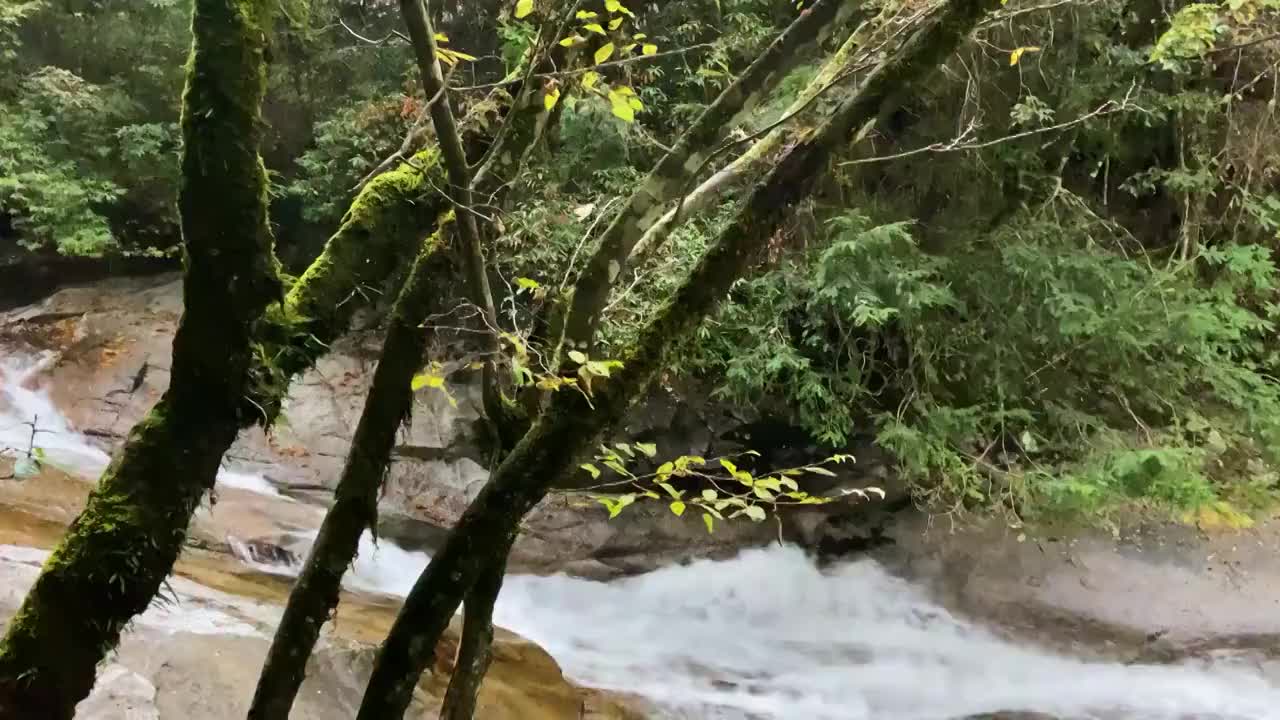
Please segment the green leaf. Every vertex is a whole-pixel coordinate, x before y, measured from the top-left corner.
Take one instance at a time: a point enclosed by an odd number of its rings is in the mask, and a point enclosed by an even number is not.
[[[594,63],[599,64],[605,62],[614,54],[614,43],[610,42],[597,49],[594,54]]]
[[[594,464],[588,463],[584,463],[579,466],[580,468],[585,470],[590,473],[593,479],[598,479],[602,473]]]
[[[714,522],[710,514],[704,512],[702,515],[703,520],[709,534],[713,533],[714,526]]]
[[[667,483],[658,481],[656,484],[666,491],[673,499],[680,499],[683,497],[683,493]]]
[[[704,489],[701,494],[703,499],[709,501],[714,501],[718,498],[718,494],[716,490],[712,489]]]
[[[615,517],[627,506],[635,502],[636,496],[635,494],[627,494],[619,497],[614,505],[610,509],[610,514],[609,516],[611,519]]]
[[[629,476],[631,475],[621,463],[615,460],[609,459],[611,460],[606,460],[602,463],[620,475]]]
[[[745,507],[743,511],[745,515],[754,521],[759,522],[765,520],[766,514],[763,508],[755,505]]]
[[[634,445],[635,449],[646,455],[647,457],[652,458],[656,456],[657,452],[657,448],[656,444],[650,443],[635,443]]]
[[[669,507],[675,516],[682,516],[686,508],[685,503],[679,500],[672,501]]]
[[[809,472],[815,474],[832,477],[836,477],[837,474],[825,468],[818,466],[811,466],[806,468],[805,469]]]
[[[591,89],[596,85],[600,78],[600,74],[593,71],[587,71],[582,77],[582,84],[584,88]]]
[[[593,32],[603,36],[607,34],[604,28],[599,23],[591,23],[583,25],[583,29],[589,32]],[[601,62],[599,59],[597,62]]]
[[[775,500],[775,496],[772,493],[756,484],[752,489],[756,496],[763,500],[771,502]]]
[[[658,478],[664,479],[670,475],[674,468],[673,462],[665,462],[657,469],[656,474]]]
[[[634,458],[634,452],[630,444],[626,443],[615,443],[616,448],[624,453],[630,458]]]
[[[625,19],[620,17],[614,19],[609,22],[608,29],[611,31],[616,30],[620,27],[624,20]]]
[[[657,53],[658,49],[656,44],[647,43],[642,45],[642,55],[653,55]]]
[[[726,469],[731,475],[735,475],[738,471],[737,466],[733,462],[726,458],[721,458],[720,463],[724,469]]]
[[[567,354],[572,361],[579,364],[583,364],[587,362],[587,356],[581,352],[576,350],[570,350]]]
[[[516,19],[522,19],[532,13],[534,9],[534,4],[533,0],[518,0],[516,5],[515,14]]]

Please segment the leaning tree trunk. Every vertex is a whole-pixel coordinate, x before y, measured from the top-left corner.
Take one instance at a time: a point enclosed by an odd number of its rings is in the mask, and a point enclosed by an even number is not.
[[[852,16],[859,4],[846,0],[819,0],[803,12],[697,119],[676,144],[657,164],[606,229],[595,252],[575,286],[571,309],[565,325],[564,342],[566,348],[588,351],[607,299],[635,246],[646,230],[661,218],[664,204],[682,195],[689,178],[744,115],[754,109],[804,56],[805,49],[822,43],[829,34]]]
[[[466,595],[464,605],[464,622],[453,670],[440,713],[440,720],[472,720],[477,704],[479,689],[492,659],[492,643],[494,635],[493,612],[503,582],[506,566],[506,557],[482,569],[475,583]]]
[[[695,216],[732,190],[747,184],[768,164],[769,159],[783,147],[787,138],[795,132],[787,122],[771,129],[741,155],[676,200],[678,205],[669,209],[643,233],[632,249],[633,263],[656,252],[684,219]],[[867,38],[859,31],[849,35],[839,49],[825,61],[822,68],[784,112],[783,118],[792,118],[802,113],[822,95],[856,69],[857,64],[864,60],[862,56]]]
[[[367,529],[376,528],[376,502],[398,429],[408,414],[412,401],[411,380],[421,364],[428,336],[423,327],[432,311],[445,303],[438,295],[439,280],[450,275],[449,253],[444,252],[443,221],[421,250],[395,303],[371,387],[336,491],[334,505],[329,509],[297,583],[293,589],[264,664],[249,712],[251,720],[286,720],[305,675],[305,669],[323,626],[338,604],[341,579],[356,553],[360,536]],[[487,325],[496,327],[496,314],[488,284],[476,218],[470,207],[473,184],[462,139],[446,92],[431,25],[422,0],[402,0],[401,4],[421,74],[425,95],[433,103],[430,112],[455,207],[449,226],[460,236],[471,298],[483,311]],[[505,140],[536,141],[539,135],[532,127],[543,127],[536,113],[527,113],[521,103],[532,99],[532,92],[521,92],[490,152],[497,160],[498,175],[506,175],[514,156],[501,152]],[[484,664],[476,663],[467,666],[482,670]],[[371,184],[384,181],[377,175]]]
[[[643,331],[620,371],[592,396],[591,404],[577,392],[556,393],[547,410],[500,466],[466,511],[412,589],[380,651],[358,715],[359,720],[385,720],[403,717],[418,679],[456,608],[485,568],[492,567],[507,556],[523,517],[544,495],[554,478],[568,471],[603,428],[616,422],[664,363],[667,349],[690,333],[715,308],[731,286],[750,267],[797,202],[807,196],[833,148],[847,138],[852,130],[875,118],[892,93],[930,73],[998,0],[953,0],[939,18],[915,32],[898,53],[873,71],[821,126],[799,140],[756,187],[736,219],[722,233],[675,296]]]
[[[292,377],[311,366],[407,257],[447,204],[436,192],[443,179],[437,153],[425,152],[367,184],[358,195],[320,257],[290,287],[280,306],[267,304],[282,297],[265,220],[265,184],[256,151],[260,123],[256,108],[262,85],[263,3],[201,0],[195,4],[193,58],[184,103],[184,181],[182,210],[187,262],[184,317],[175,339],[170,388],[154,409],[134,429],[13,620],[0,649],[0,717],[64,718],[92,688],[95,665],[117,644],[121,627],[150,604],[177,557],[191,516],[204,493],[213,486],[221,458],[240,429],[274,419]]]
[[[170,386],[157,406],[131,432],[123,451],[109,467],[13,619],[0,649],[0,717],[58,720],[72,717],[77,702],[92,690],[97,662],[116,644],[127,621],[147,608],[180,552],[191,513],[212,485],[220,461],[245,418],[257,412],[244,398],[255,367],[253,328],[270,302],[282,299],[267,218],[267,179],[258,151],[263,125],[259,108],[266,89],[265,40],[270,21],[267,0],[196,0],[193,15],[193,42],[183,100],[182,124],[184,143],[180,205],[185,256],[184,311],[173,345]]]
[[[399,426],[408,415],[412,400],[410,384],[426,349],[427,335],[420,326],[434,308],[438,308],[439,278],[448,277],[448,254],[442,251],[444,224],[439,230],[425,242],[394,305],[378,366],[335,493],[335,502],[326,514],[303,569],[293,587],[264,664],[248,715],[251,720],[286,720],[304,678],[306,666],[323,627],[338,604],[341,580],[356,553],[361,534],[376,523],[378,493]]]

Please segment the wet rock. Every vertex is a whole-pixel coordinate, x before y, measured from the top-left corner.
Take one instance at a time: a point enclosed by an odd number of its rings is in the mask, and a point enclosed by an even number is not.
[[[115,448],[167,387],[170,344],[181,310],[181,278],[174,274],[146,278],[125,278],[59,291],[37,304],[0,314],[0,350],[51,352],[50,369],[41,377],[56,403],[78,429],[107,451]],[[363,327],[333,344],[332,351],[293,383],[279,420],[268,433],[256,427],[243,432],[226,457],[226,469],[264,476],[283,492],[310,505],[326,504],[343,467],[376,361],[381,333],[365,319]],[[587,568],[593,576],[630,574],[697,557],[714,556],[779,538],[776,524],[728,523],[709,536],[695,512],[679,519],[663,509],[633,508],[612,521],[600,505],[571,496],[553,494],[527,518],[511,567],[539,572]],[[416,393],[410,421],[399,436],[380,501],[385,533],[415,549],[431,550],[479,491],[488,477],[488,463],[474,428],[481,405],[478,373],[462,371],[450,375],[450,398],[437,390]],[[738,416],[711,399],[710,388],[687,382],[670,388],[658,387],[637,405],[614,434],[614,439],[657,444],[663,458],[685,455],[715,456],[757,449],[763,457],[743,460],[760,471],[820,460],[830,454],[777,416]],[[836,467],[837,477],[805,476],[806,490],[814,493],[886,484],[886,463],[864,438],[850,450],[859,462]],[[789,539],[813,541],[800,527],[810,527],[841,506],[831,505],[785,514],[783,531]],[[308,525],[298,512],[288,511],[290,527],[275,528],[256,522],[251,534],[232,532],[233,537],[267,537]],[[201,519],[210,543],[223,542],[217,530],[227,511],[216,510]],[[585,472],[557,480],[557,485],[571,488],[590,478]],[[268,520],[249,503],[236,501],[251,517]]]

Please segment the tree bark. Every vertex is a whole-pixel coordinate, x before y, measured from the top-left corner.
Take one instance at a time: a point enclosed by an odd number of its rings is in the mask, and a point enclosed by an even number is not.
[[[935,20],[916,30],[895,55],[875,69],[824,123],[791,146],[764,180],[758,183],[737,218],[722,233],[675,296],[647,326],[615,375],[595,391],[590,403],[577,392],[556,392],[545,412],[505,460],[466,511],[412,589],[380,651],[358,715],[358,720],[384,720],[403,717],[418,679],[456,608],[484,569],[506,558],[523,517],[544,495],[551,482],[568,471],[603,429],[616,422],[664,363],[664,356],[673,343],[689,335],[718,304],[732,285],[752,265],[797,202],[807,196],[833,148],[846,139],[854,129],[876,118],[892,93],[919,80],[935,68],[998,0],[953,0]]]
[[[305,669],[322,627],[338,604],[342,576],[355,556],[361,534],[376,524],[378,494],[398,429],[408,415],[412,401],[411,380],[421,365],[428,334],[420,327],[429,314],[443,305],[436,280],[449,272],[448,254],[443,251],[443,234],[448,223],[441,222],[438,231],[424,243],[392,312],[378,365],[335,494],[335,502],[327,512],[302,571],[291,593],[264,664],[248,715],[251,720],[286,720],[305,675]]]
[[[421,250],[394,307],[375,374],[336,492],[336,501],[326,515],[316,541],[290,597],[261,674],[249,713],[250,720],[286,720],[305,675],[305,668],[323,626],[338,603],[342,576],[355,556],[360,536],[367,529],[376,527],[376,502],[397,432],[412,403],[411,380],[421,365],[428,334],[422,327],[434,309],[442,308],[444,300],[435,296],[435,279],[446,276],[448,264],[442,233],[444,222]],[[444,86],[433,31],[422,0],[402,0],[401,7],[415,52],[426,97],[436,99],[430,112],[449,181],[448,195],[454,204],[452,228],[458,229],[473,301],[481,307],[491,328],[497,321],[480,244],[479,227],[471,208],[473,185],[462,140]],[[513,107],[506,123],[522,123],[534,119]],[[477,688],[484,665],[474,665]],[[471,648],[471,654],[484,654],[488,648]],[[373,179],[371,186],[383,181],[381,175]],[[533,136],[521,129],[517,132],[524,137]],[[473,633],[473,643],[483,638]]]
[[[851,16],[859,4],[845,0],[820,0],[807,9],[704,111],[670,151],[661,159],[605,230],[595,253],[575,284],[571,308],[565,324],[564,344],[567,349],[589,350],[607,298],[635,245],[644,233],[662,215],[665,204],[683,193],[688,177],[698,170],[712,149],[738,124],[738,120],[753,109],[804,56],[803,49],[821,43],[833,29]]]
[[[213,484],[219,462],[243,422],[257,413],[244,399],[255,368],[253,329],[267,306],[282,296],[267,218],[267,179],[258,151],[262,130],[260,105],[266,89],[265,38],[270,26],[269,2],[262,0],[195,0],[193,12],[193,41],[183,102],[183,178],[179,199],[185,255],[184,311],[173,345],[170,387],[155,408],[131,432],[123,450],[108,469],[13,618],[0,649],[0,718],[71,719],[76,705],[92,688],[97,663],[117,642],[128,620],[147,608],[180,552],[191,513]]]
[[[492,658],[491,652],[494,630],[492,619],[494,607],[500,592],[506,568],[506,557],[482,569],[474,585],[467,594],[464,605],[464,622],[453,670],[440,713],[440,720],[472,720],[476,709],[479,690]]]
[[[686,218],[693,217],[729,192],[747,184],[766,166],[769,159],[783,147],[785,139],[796,132],[789,122],[771,130],[741,155],[677,200],[678,205],[666,211],[661,218],[645,231],[632,250],[632,257],[639,258],[650,256],[659,249],[670,235]],[[784,111],[783,116],[788,118],[801,114],[824,91],[843,76],[851,72],[862,59],[860,51],[864,50],[866,38],[854,31],[824,64],[822,70],[814,77],[791,105]]]

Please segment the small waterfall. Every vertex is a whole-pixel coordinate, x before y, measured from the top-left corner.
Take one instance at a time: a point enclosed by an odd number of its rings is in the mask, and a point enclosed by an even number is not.
[[[1035,713],[1064,720],[1280,720],[1280,685],[1256,668],[1205,662],[1170,665],[1135,665],[1085,661],[1005,640],[933,603],[922,590],[866,559],[821,571],[798,547],[774,547],[744,551],[731,560],[701,561],[612,582],[598,582],[563,576],[507,576],[494,621],[547,649],[575,683],[636,694],[651,700],[667,720],[949,720],[999,712]],[[344,579],[346,588],[405,596],[429,560],[428,555],[405,550],[385,540],[377,544],[365,533],[357,560]],[[303,558],[313,537],[301,538],[290,550]],[[294,575],[298,567],[275,564],[269,571]]]
[[[31,423],[37,426],[33,444],[43,452],[43,462],[71,474],[95,481],[110,463],[111,456],[93,444],[72,426],[54,404],[40,383],[40,375],[54,365],[59,357],[56,353],[47,352],[35,358],[16,356],[0,357],[0,453],[13,457],[24,456],[33,440]],[[286,499],[263,476],[222,468],[217,477],[218,485]]]

